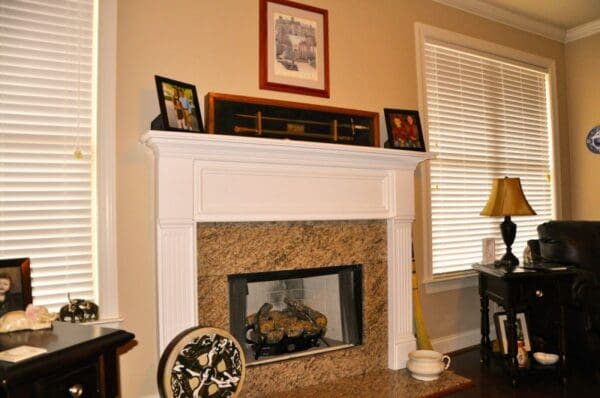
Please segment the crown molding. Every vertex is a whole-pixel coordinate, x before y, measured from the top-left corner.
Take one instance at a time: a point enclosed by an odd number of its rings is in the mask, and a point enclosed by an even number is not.
[[[580,39],[599,33],[600,33],[600,19],[598,19],[587,23],[567,30],[565,38],[565,43],[571,42]]]
[[[434,0],[435,2],[467,12],[488,19],[531,33],[539,35],[543,37],[563,43],[565,42],[566,32],[564,29],[548,24],[540,22],[535,20],[478,0]]]

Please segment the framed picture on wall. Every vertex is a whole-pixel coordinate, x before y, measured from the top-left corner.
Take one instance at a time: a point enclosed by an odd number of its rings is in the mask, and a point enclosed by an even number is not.
[[[166,130],[200,132],[204,132],[202,122],[198,99],[195,86],[174,80],[159,76],[155,76],[159,105],[161,110],[162,128]]]
[[[328,28],[328,14],[326,10],[285,0],[260,0],[259,19],[259,74],[260,88],[329,98],[330,94],[329,79]]]
[[[16,259],[4,259],[0,260],[0,317],[9,311],[25,310],[26,306],[32,302],[30,271],[30,258],[18,258]]]
[[[420,151],[425,151],[425,145],[418,111],[412,110],[405,110],[384,108],[384,111],[388,136],[388,144],[390,148]]]
[[[494,313],[495,327],[500,349],[505,355],[508,354],[507,331],[506,333],[507,325],[507,314],[504,312]],[[525,350],[529,352],[531,349],[531,345],[525,313],[519,311],[516,315],[517,340],[523,340]]]

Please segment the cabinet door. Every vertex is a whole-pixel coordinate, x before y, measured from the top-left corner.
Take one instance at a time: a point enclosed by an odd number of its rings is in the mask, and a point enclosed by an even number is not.
[[[69,398],[74,397],[95,398],[101,396],[99,387],[97,362],[83,363],[81,367],[66,369],[62,372],[58,374],[40,379],[34,383],[35,397],[44,397]]]

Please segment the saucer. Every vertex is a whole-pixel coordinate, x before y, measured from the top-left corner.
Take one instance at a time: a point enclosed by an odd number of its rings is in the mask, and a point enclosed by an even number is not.
[[[540,352],[534,352],[533,356],[537,362],[543,365],[550,365],[554,364],[558,361],[559,357],[557,354],[548,353]]]

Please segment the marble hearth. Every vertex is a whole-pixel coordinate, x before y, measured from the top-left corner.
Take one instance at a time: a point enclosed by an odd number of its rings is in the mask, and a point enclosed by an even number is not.
[[[366,261],[381,264],[384,275],[375,272],[365,280],[365,288],[377,289],[382,280],[386,285],[387,295],[379,294],[388,312],[382,311],[385,330],[373,344],[381,347],[383,362],[391,369],[405,368],[408,352],[415,349],[412,321],[411,260],[411,228],[414,217],[414,171],[418,163],[429,158],[433,154],[389,149],[283,140],[157,131],[149,131],[141,139],[154,152],[155,168],[156,265],[157,269],[159,353],[183,329],[209,321],[212,315],[202,310],[211,306],[210,296],[199,277],[205,263],[209,275],[212,262],[203,257],[210,244],[203,240],[203,227],[215,228],[222,224],[225,228],[250,228],[273,225],[307,230],[308,226],[326,228],[356,237],[371,232],[372,238],[361,240],[357,250],[363,250]],[[331,255],[340,264],[364,260],[346,257],[339,249]],[[369,241],[386,248],[376,254],[370,253]],[[315,262],[303,257],[294,260],[315,267]],[[215,324],[226,318],[220,313]],[[316,248],[324,244],[316,242]]]

